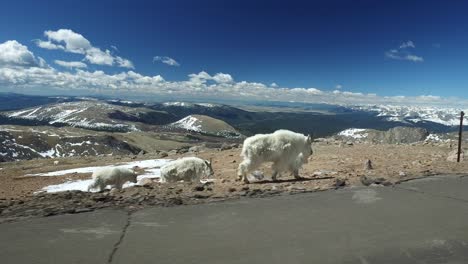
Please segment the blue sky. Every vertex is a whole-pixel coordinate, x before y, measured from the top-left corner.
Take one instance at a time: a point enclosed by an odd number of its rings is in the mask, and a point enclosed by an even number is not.
[[[360,97],[353,102],[375,101],[375,96],[382,101],[409,97],[436,100],[435,96],[468,98],[464,92],[468,84],[468,20],[466,13],[468,2],[464,1],[217,1],[49,1],[11,1],[5,0],[0,12],[0,48],[8,49],[10,56],[0,55],[0,89],[40,93],[44,92],[71,93],[77,90],[94,93],[106,93],[109,89],[126,93],[140,93],[223,97],[256,98],[268,100],[342,101],[351,96]],[[85,47],[73,45],[73,33],[86,40]],[[32,64],[23,62],[25,52],[32,55]],[[41,68],[41,73],[31,70],[31,66]],[[90,78],[99,78],[102,82],[98,83]],[[299,88],[293,94],[288,89]],[[129,71],[138,75],[127,76]],[[50,81],[65,78],[62,82]]]

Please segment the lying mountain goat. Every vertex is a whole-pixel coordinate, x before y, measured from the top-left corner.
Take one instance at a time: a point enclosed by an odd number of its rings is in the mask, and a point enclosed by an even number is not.
[[[243,182],[248,183],[247,174],[255,169],[264,162],[273,162],[272,167],[273,173],[272,180],[276,181],[278,175],[284,171],[289,171],[293,174],[295,178],[300,178],[298,171],[304,163],[307,163],[308,158],[313,153],[311,145],[312,140],[310,136],[305,136],[301,134],[286,130],[278,130],[271,134],[259,134],[245,139],[241,155],[243,159],[238,168],[238,173],[239,179],[245,181]]]
[[[161,167],[161,182],[175,182],[183,180],[190,182],[199,182],[202,176],[208,177],[214,175],[213,170],[210,162],[199,158],[193,157],[185,157],[168,163]]]
[[[129,181],[135,183],[137,182],[137,174],[133,170],[123,167],[104,167],[106,168],[101,168],[94,171],[92,175],[93,183],[89,185],[88,190],[99,188],[100,191],[104,189],[108,184],[118,189],[122,189],[123,184]]]

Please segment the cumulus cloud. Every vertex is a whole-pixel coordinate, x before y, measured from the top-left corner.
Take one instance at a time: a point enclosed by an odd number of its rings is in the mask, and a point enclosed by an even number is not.
[[[416,48],[414,42],[409,40],[403,43],[396,49],[392,49],[385,52],[385,56],[388,58],[398,60],[403,60],[415,62],[422,62],[424,61],[423,57],[412,54],[411,50]]]
[[[153,62],[161,62],[168,65],[173,66],[180,66],[180,65],[177,61],[172,58],[165,56],[156,56],[154,57],[153,58]]]
[[[47,40],[36,40],[37,46],[45,49],[54,50],[61,50],[72,53],[80,54],[84,55],[85,60],[92,64],[112,66],[115,65],[121,67],[133,69],[134,67],[132,62],[128,60],[112,54],[110,50],[102,50],[99,48],[93,46],[90,41],[85,38],[84,36],[69,29],[60,29],[56,31],[48,30],[43,33]]]
[[[402,43],[399,48],[402,49],[411,48],[415,48],[414,42],[410,40],[409,41]]]
[[[66,68],[87,68],[87,64],[84,63],[80,61],[70,61],[54,60],[55,64],[59,65]]]
[[[36,58],[32,52],[28,50],[27,46],[23,45],[15,40],[10,40],[0,44],[0,65],[18,66],[25,67],[47,67],[45,62],[41,57]]]
[[[102,71],[89,71],[78,68],[72,72],[57,70],[53,68],[27,67],[0,67],[0,85],[6,87],[18,87],[36,89],[41,89],[45,87],[68,91],[98,91],[104,94],[111,94],[115,92],[126,93],[133,95],[152,95],[188,98],[201,98],[241,100],[289,101],[338,104],[417,104],[446,105],[450,102],[445,98],[429,95],[414,97],[395,96],[391,97],[387,96],[383,97],[372,94],[336,90],[332,91],[326,91],[315,88],[276,88],[260,83],[243,81],[235,82],[230,74],[222,73],[211,75],[206,72],[190,74],[187,80],[179,81],[167,81],[161,75],[148,76],[132,71],[123,72],[115,74],[109,74]]]
[[[330,91],[314,88],[298,87],[294,88],[278,87],[272,84],[268,85],[258,82],[236,81],[229,73],[222,73],[210,74],[204,71],[189,74],[186,80],[178,81],[165,80],[161,75],[147,76],[131,70],[125,72],[110,74],[100,70],[96,71],[90,71],[86,69],[86,64],[79,61],[68,61],[54,60],[56,64],[66,68],[56,69],[50,66],[41,58],[35,56],[27,47],[16,41],[11,40],[0,44],[0,87],[13,90],[19,87],[31,90],[53,89],[60,90],[60,93],[80,91],[84,93],[98,91],[103,94],[112,94],[116,92],[131,95],[145,95],[170,96],[174,98],[200,98],[240,100],[287,101],[339,104],[366,104],[435,105],[444,106],[456,104],[468,104],[468,100],[464,100],[427,95],[409,97],[405,96],[380,96],[373,94],[345,91],[341,89]],[[85,47],[87,43],[78,41],[68,48],[78,51]],[[124,58],[119,63],[126,63]]]

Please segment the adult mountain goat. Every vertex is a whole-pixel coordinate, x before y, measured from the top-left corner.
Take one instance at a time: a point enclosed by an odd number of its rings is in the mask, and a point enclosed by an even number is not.
[[[108,184],[118,189],[122,189],[123,184],[129,181],[135,183],[137,182],[137,175],[133,170],[123,167],[104,167],[106,168],[101,168],[94,171],[92,175],[93,182],[89,185],[88,190],[99,188],[100,191],[104,189]]]
[[[301,134],[286,130],[278,130],[271,134],[258,134],[245,139],[241,155],[243,159],[238,168],[238,175],[241,180],[248,184],[247,174],[255,169],[264,162],[273,162],[272,167],[273,173],[272,180],[276,181],[278,175],[282,172],[289,171],[293,174],[295,178],[300,178],[298,171],[304,163],[307,163],[309,156],[313,153],[311,144],[312,140],[310,136],[305,136]]]
[[[208,161],[195,157],[185,157],[168,163],[161,167],[161,182],[175,182],[183,180],[187,182],[199,182],[201,177],[208,177],[214,174],[210,161]]]

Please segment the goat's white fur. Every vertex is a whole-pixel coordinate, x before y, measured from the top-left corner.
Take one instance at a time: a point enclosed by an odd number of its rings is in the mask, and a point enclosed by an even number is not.
[[[186,157],[184,158],[178,159],[170,162],[161,167],[161,182],[175,182],[183,180],[189,182],[199,182],[202,177],[208,177],[214,174],[212,169],[211,162],[195,157]]]
[[[135,183],[137,182],[137,174],[133,170],[123,167],[106,167],[104,168],[100,168],[94,171],[92,175],[93,181],[89,186],[88,190],[99,188],[100,191],[104,189],[108,184],[118,189],[122,189],[123,184],[129,181]]]
[[[293,174],[295,178],[300,178],[298,171],[304,163],[307,163],[309,156],[313,153],[311,144],[312,140],[310,136],[305,136],[301,134],[286,130],[278,130],[271,134],[258,134],[248,138],[244,142],[241,154],[243,161],[239,164],[238,171],[238,178],[248,184],[247,174],[260,166],[263,162],[273,162],[272,167],[273,172],[272,179],[276,180],[278,175],[282,172],[289,171]]]

